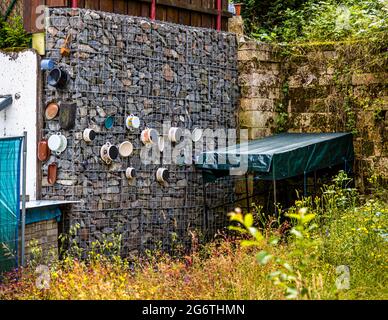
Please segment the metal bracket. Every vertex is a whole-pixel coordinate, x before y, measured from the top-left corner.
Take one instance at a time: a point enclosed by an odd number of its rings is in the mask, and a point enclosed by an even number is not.
[[[0,95],[0,111],[1,111],[6,108],[10,106],[12,104],[13,100],[12,95]]]

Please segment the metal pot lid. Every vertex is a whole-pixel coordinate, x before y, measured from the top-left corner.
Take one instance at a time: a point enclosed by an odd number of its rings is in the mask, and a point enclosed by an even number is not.
[[[113,127],[114,123],[114,117],[112,116],[108,116],[105,120],[105,128],[107,129],[111,129]]]
[[[55,118],[58,114],[59,110],[59,105],[55,102],[51,102],[47,104],[45,111],[45,117],[47,120],[51,120]]]
[[[165,147],[165,143],[163,135],[162,137],[161,135],[158,139],[158,150],[159,148],[160,152],[163,152]]]
[[[199,128],[195,128],[192,133],[192,141],[196,142],[200,140],[201,139],[203,134],[203,130]]]

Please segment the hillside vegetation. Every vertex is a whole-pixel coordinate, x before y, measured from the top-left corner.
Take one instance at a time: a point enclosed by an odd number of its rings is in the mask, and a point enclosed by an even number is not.
[[[262,41],[279,42],[333,41],[337,41],[386,37],[388,29],[388,0],[277,0],[273,1],[265,0],[243,0],[244,7],[242,11],[247,33]]]

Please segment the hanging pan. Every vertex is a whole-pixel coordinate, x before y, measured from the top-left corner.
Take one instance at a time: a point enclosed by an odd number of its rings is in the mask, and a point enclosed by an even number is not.
[[[58,89],[62,89],[65,87],[69,80],[69,77],[67,72],[61,68],[55,68],[51,70],[48,75],[48,83],[49,85]]]
[[[58,167],[56,162],[52,163],[48,166],[48,182],[50,185],[54,185],[56,183],[57,179],[57,171]]]
[[[53,101],[47,104],[45,111],[45,116],[46,120],[51,120],[55,118],[58,114],[59,110],[59,107],[57,103]]]
[[[43,162],[47,161],[49,158],[51,154],[51,151],[48,146],[48,140],[44,139],[42,139],[38,144],[38,159]]]

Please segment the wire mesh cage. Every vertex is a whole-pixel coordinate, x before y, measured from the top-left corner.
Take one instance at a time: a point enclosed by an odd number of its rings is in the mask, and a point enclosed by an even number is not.
[[[171,143],[167,137],[169,128],[178,127],[190,133],[194,128],[225,129],[235,128],[238,91],[237,80],[237,71],[234,58],[238,53],[235,35],[208,30],[152,21],[145,19],[85,10],[51,9],[47,38],[47,57],[56,61],[58,65],[69,73],[70,81],[66,90],[58,90],[48,85],[46,76],[44,88],[46,103],[54,100],[59,102],[72,101],[77,103],[76,126],[70,130],[61,130],[59,119],[44,122],[43,137],[47,138],[59,131],[66,136],[68,142],[67,149],[59,155],[52,155],[49,161],[43,165],[43,195],[45,199],[79,200],[68,215],[68,225],[80,223],[78,239],[84,248],[105,235],[118,233],[122,235],[124,254],[135,253],[154,248],[170,250],[175,240],[189,247],[192,229],[211,236],[219,228],[225,226],[227,209],[221,206],[225,199],[234,197],[233,179],[225,179],[215,184],[204,187],[201,172],[196,170],[191,161],[200,150],[195,149],[190,153],[184,144]],[[133,144],[133,154],[127,158],[120,158],[107,166],[100,158],[100,148],[108,141],[116,146],[127,140]],[[140,139],[141,131],[147,128],[154,128],[165,141],[164,152],[156,152],[156,161],[149,163],[150,158],[141,154],[154,151],[155,146],[147,150]],[[58,162],[57,184],[52,185],[47,184],[48,163]],[[141,127],[136,130],[127,130],[125,122],[126,117],[132,114],[141,118]],[[69,58],[61,58],[59,50],[68,34],[73,34],[70,44],[71,54]],[[82,132],[86,127],[97,131],[97,138],[90,144],[82,140]],[[156,178],[157,169],[164,167],[169,170],[169,182],[161,185]],[[129,181],[125,175],[128,166],[136,169],[136,178]],[[103,123],[111,115],[115,124],[108,130]],[[206,208],[204,201],[211,202],[213,207]]]

